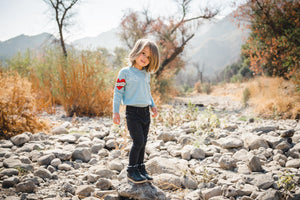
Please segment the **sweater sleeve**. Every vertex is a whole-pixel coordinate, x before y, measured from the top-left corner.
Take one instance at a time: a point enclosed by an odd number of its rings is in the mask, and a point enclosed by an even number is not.
[[[119,113],[119,108],[122,102],[124,93],[125,91],[126,80],[126,76],[124,70],[121,70],[118,75],[118,76],[114,90],[113,107],[113,113]]]
[[[153,99],[151,95],[151,105],[149,106],[154,107],[155,107],[155,104]]]
[[[151,94],[151,89],[150,84],[151,80],[150,82],[151,78],[150,77],[150,73],[148,73],[149,85],[149,87],[150,91],[149,91],[151,99],[151,105],[149,106],[154,107],[155,107],[155,104],[153,98]]]

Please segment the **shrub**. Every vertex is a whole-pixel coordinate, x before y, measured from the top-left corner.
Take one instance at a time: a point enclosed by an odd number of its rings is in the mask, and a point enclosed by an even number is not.
[[[212,87],[210,83],[205,83],[203,84],[202,85],[202,91],[206,93],[206,94],[210,94],[212,91]]]
[[[34,63],[34,59],[33,58],[35,57],[32,52],[28,49],[27,50],[25,53],[18,52],[14,57],[9,60],[8,59],[8,63],[10,70],[17,71],[22,77],[26,76],[27,77],[29,76],[32,68],[32,64]]]
[[[237,74],[237,75],[232,76],[230,80],[231,83],[237,83],[242,82],[242,75],[241,74]]]
[[[204,111],[202,114],[201,119],[197,125],[196,123],[196,129],[199,130],[203,131],[204,134],[210,133],[214,134],[214,129],[219,127],[221,123],[219,118],[217,114],[214,113],[214,110],[212,106],[210,104]]]
[[[110,115],[112,108],[112,102],[113,88],[110,81],[108,81],[110,72],[108,68],[105,67],[103,59],[101,59],[99,52],[94,53],[90,52],[82,52],[80,58],[68,58],[67,63],[63,61],[57,63],[57,69],[58,73],[57,76],[50,74],[51,80],[50,91],[51,89],[52,94],[57,101],[62,104],[68,116],[72,116],[76,113],[76,116],[90,116],[88,117],[97,116]]]
[[[203,92],[202,91],[202,86],[201,88],[202,85],[200,81],[199,81],[197,82],[196,82],[194,86],[194,90],[199,93]]]
[[[41,53],[27,52],[26,54],[17,56],[8,61],[8,68],[20,71],[21,75],[28,78],[31,81],[33,90],[37,93],[37,110],[43,110],[48,112],[52,112],[57,104],[63,105],[64,109],[68,116],[72,116],[76,113],[77,116],[93,116],[110,115],[112,110],[113,80],[114,71],[112,67],[108,67],[107,60],[102,50],[94,51],[86,51],[78,52],[70,50],[67,58],[63,57],[60,52],[60,49],[50,48]],[[27,66],[25,71],[22,66]]]
[[[29,131],[33,133],[37,131],[47,130],[47,124],[39,119],[36,115],[36,100],[31,88],[31,84],[26,78],[22,78],[16,73],[11,74],[7,73],[1,73],[0,76],[0,128],[1,138],[10,138],[10,137],[24,132]]]
[[[245,88],[243,92],[243,102],[244,106],[247,106],[248,104],[248,102],[250,98],[250,92],[248,88]]]
[[[296,186],[296,180],[294,178],[294,174],[288,171],[283,172],[285,173],[280,174],[280,176],[277,182],[278,187],[280,188],[283,194],[284,198],[285,199],[289,199],[289,197],[292,197],[292,192]]]

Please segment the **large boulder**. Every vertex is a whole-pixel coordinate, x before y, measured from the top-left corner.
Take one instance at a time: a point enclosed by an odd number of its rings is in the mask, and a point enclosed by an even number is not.
[[[124,179],[116,185],[116,189],[120,197],[125,197],[140,200],[163,200],[167,199],[165,194],[163,191],[152,184],[147,182],[142,184],[135,184],[130,182],[126,179]]]

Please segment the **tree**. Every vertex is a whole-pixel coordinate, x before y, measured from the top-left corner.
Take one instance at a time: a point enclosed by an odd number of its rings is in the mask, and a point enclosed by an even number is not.
[[[219,13],[218,9],[206,8],[198,15],[192,16],[190,8],[192,0],[175,0],[180,10],[177,15],[175,14],[168,17],[163,17],[159,16],[155,18],[150,17],[148,8],[141,13],[130,11],[126,14],[124,16],[121,23],[121,32],[120,34],[121,38],[129,48],[132,48],[135,42],[139,39],[145,37],[149,37],[154,38],[159,47],[161,56],[161,64],[158,70],[155,74],[155,77],[160,94],[167,94],[171,86],[170,81],[179,70],[184,66],[184,61],[180,58],[180,54],[184,51],[185,47],[195,35],[195,33],[204,19],[211,19]]]
[[[50,7],[55,13],[55,20],[58,26],[59,33],[59,37],[61,46],[63,53],[64,56],[67,57],[67,52],[64,39],[63,33],[63,29],[70,24],[68,24],[70,18],[73,16],[70,12],[70,11],[77,2],[79,2],[79,0],[44,0],[44,2],[48,4]]]
[[[201,82],[199,83],[203,83],[203,74],[205,67],[205,63],[203,62],[200,68],[200,63],[195,62],[194,64],[193,62],[193,66],[196,68],[197,72],[197,74],[198,80],[196,80]]]
[[[250,63],[251,70],[258,74],[263,74],[283,77],[287,78],[296,77],[300,78],[300,19],[300,2],[297,0],[247,0],[246,3],[239,8],[236,13],[236,19],[244,22],[248,22],[252,32],[241,52],[246,56]]]

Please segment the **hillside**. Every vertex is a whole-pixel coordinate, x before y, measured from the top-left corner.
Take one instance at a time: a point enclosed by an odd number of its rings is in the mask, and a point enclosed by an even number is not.
[[[48,33],[40,33],[42,34],[32,36],[28,36],[23,34],[0,43],[0,60],[7,59],[11,58],[12,57],[19,52],[24,52],[28,49],[35,50],[39,50],[46,46],[48,46],[52,44],[55,39],[56,38],[52,35]]]
[[[230,15],[210,26],[207,31],[201,34],[196,35],[192,42],[188,46],[186,54],[186,59],[188,62],[187,69],[192,66],[193,63],[197,63],[201,66],[204,65],[204,76],[211,76],[221,69],[224,69],[226,66],[235,62],[240,58],[240,53],[241,47],[244,42],[244,38],[247,38],[249,31],[243,31],[236,26],[231,20]]]

